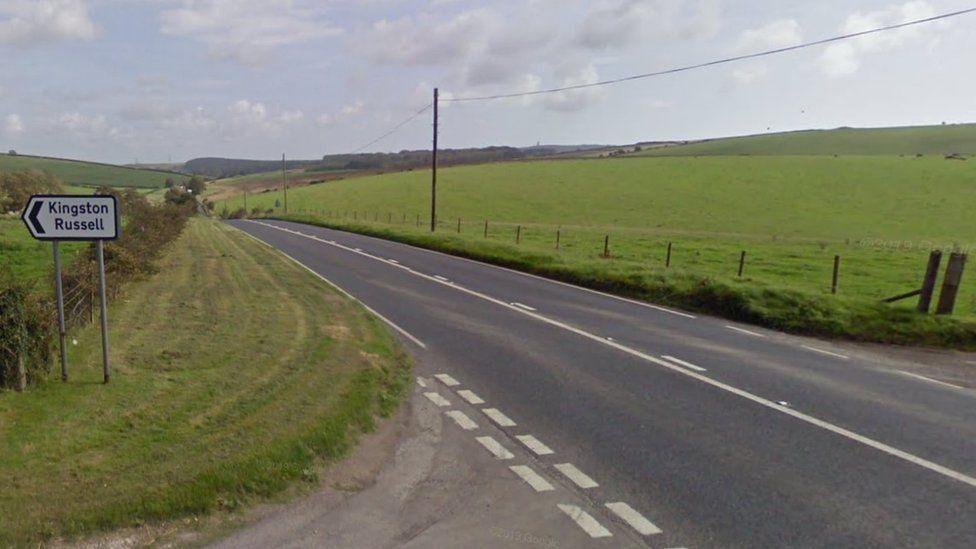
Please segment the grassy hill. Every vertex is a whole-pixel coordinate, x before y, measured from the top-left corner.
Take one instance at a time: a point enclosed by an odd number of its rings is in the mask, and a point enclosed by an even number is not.
[[[662,147],[648,148],[633,154],[646,156],[776,155],[947,155],[951,154],[976,155],[976,124],[880,128],[873,129],[843,128],[825,130],[811,130],[725,138]]]
[[[40,170],[54,174],[69,185],[127,187],[154,188],[163,188],[168,177],[178,182],[185,177],[180,173],[131,168],[107,164],[64,159],[20,155],[16,156],[0,154],[0,171]]]

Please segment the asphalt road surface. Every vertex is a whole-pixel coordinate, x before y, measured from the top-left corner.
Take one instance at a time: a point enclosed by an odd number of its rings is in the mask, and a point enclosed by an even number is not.
[[[444,428],[488,460],[476,470],[513,484],[521,492],[508,503],[502,490],[491,504],[515,521],[523,508],[537,517],[511,529],[472,520],[464,526],[495,528],[495,539],[538,545],[690,547],[976,547],[976,391],[952,380],[937,379],[919,365],[854,345],[836,345],[631,301],[467,260],[360,235],[280,221],[232,221],[235,226],[275,248],[357,299],[393,327],[417,362],[419,393],[444,419]],[[531,524],[546,524],[536,538]]]

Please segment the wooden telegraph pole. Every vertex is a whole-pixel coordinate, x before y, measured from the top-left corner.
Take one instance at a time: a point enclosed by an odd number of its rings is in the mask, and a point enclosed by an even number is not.
[[[284,213],[288,213],[287,187],[286,164],[285,155],[283,152],[282,157],[282,178],[283,182],[284,202]]]
[[[433,95],[433,137],[432,158],[431,205],[431,224],[430,229],[432,233],[436,230],[436,190],[437,168],[438,136],[439,92],[437,88],[434,88]]]

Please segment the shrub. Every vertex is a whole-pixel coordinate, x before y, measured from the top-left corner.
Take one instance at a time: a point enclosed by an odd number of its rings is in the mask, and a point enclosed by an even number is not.
[[[60,179],[50,174],[35,170],[19,172],[0,172],[0,213],[9,212],[16,212],[23,209],[32,194],[56,194],[64,191],[64,186]]]
[[[52,343],[54,336],[54,324],[52,320],[53,303],[39,292],[35,291],[32,284],[26,282],[13,280],[9,273],[4,273],[0,278],[0,387],[14,388],[19,386],[18,358],[23,360],[27,383],[32,384],[49,371],[52,357]]]

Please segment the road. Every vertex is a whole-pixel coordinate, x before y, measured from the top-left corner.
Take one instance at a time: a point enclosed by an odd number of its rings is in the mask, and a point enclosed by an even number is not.
[[[922,366],[857,346],[832,344],[648,305],[467,260],[355,234],[280,221],[232,221],[233,225],[270,245],[356,298],[393,327],[417,362],[419,392],[443,415],[446,428],[489,460],[477,469],[525,489],[514,500],[536,518],[511,531],[531,536],[534,522],[562,546],[743,547],[976,547],[976,390],[935,378]],[[500,494],[494,508],[508,505]]]

